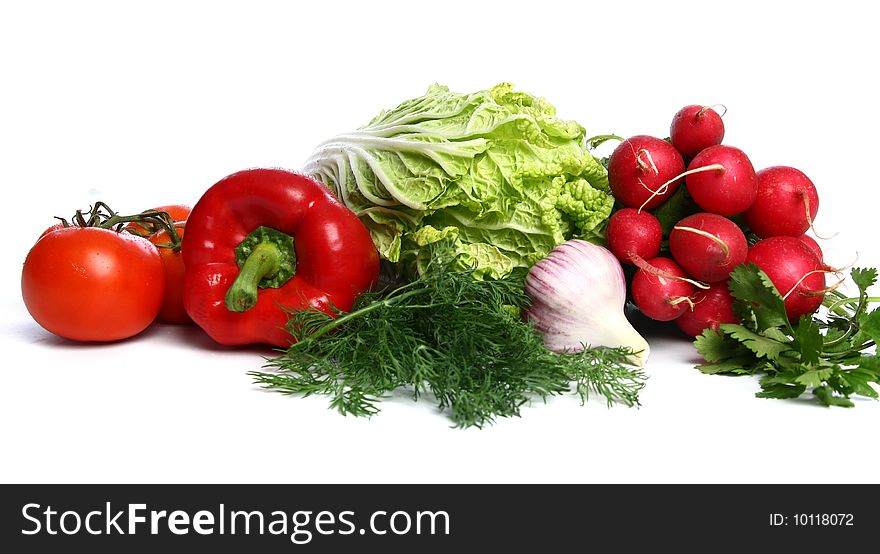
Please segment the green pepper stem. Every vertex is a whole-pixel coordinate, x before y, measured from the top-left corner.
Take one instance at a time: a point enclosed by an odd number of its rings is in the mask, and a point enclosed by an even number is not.
[[[255,246],[240,269],[239,274],[225,295],[225,304],[230,311],[239,312],[244,312],[252,308],[256,305],[258,297],[258,285],[263,278],[271,277],[280,270],[282,253],[277,245],[271,242],[262,242]]]

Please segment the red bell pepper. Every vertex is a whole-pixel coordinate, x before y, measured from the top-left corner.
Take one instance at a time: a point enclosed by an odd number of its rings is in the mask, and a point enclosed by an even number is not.
[[[280,169],[250,169],[228,176],[210,188],[193,208],[187,222],[182,251],[185,268],[184,289],[184,306],[190,317],[218,343],[229,345],[263,343],[281,347],[288,346],[293,339],[286,329],[288,317],[285,309],[315,308],[332,314],[331,307],[344,311],[350,310],[357,294],[372,287],[378,278],[379,256],[368,231],[355,214],[339,203],[324,185],[308,177]]]

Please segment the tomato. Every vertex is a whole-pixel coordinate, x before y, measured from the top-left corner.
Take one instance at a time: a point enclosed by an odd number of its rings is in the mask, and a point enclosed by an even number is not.
[[[165,287],[165,295],[158,316],[161,321],[173,323],[187,323],[192,321],[184,308],[183,301],[183,290],[184,266],[180,250],[174,252],[173,248],[161,246],[172,243],[166,230],[161,230],[148,238],[156,246],[164,267]],[[174,224],[178,235],[182,238],[185,231],[185,221],[181,221]]]
[[[177,204],[179,205],[170,205],[162,206],[151,209],[151,211],[167,212],[173,222],[179,222],[184,221],[188,218],[191,208],[187,206]],[[137,223],[130,223],[124,228],[128,231],[137,234],[144,235],[147,231],[143,226]]]
[[[182,294],[184,270],[183,263],[179,248],[176,252],[172,248],[161,246],[171,244],[172,241],[164,229],[145,237],[156,246],[162,260],[165,273],[165,297],[158,315],[159,320],[172,323],[187,323],[192,321],[183,307]],[[192,208],[179,204],[156,207],[148,211],[167,212],[174,223],[178,233],[182,238],[185,222]],[[125,225],[125,231],[143,235],[147,233],[147,229],[136,221]]]
[[[111,341],[130,337],[142,331],[155,319],[163,300],[165,285],[163,264],[157,249],[147,240],[133,235],[95,227],[68,227],[45,234],[31,249],[25,261],[22,276],[22,294],[26,307],[37,323],[54,334],[77,341]]]
[[[59,223],[53,225],[48,228],[41,234],[39,238],[41,238],[50,233],[57,230],[65,228],[64,224],[59,222]]]

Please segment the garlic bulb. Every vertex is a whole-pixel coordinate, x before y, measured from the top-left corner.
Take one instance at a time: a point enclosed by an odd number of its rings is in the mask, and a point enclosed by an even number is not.
[[[547,348],[555,352],[574,352],[593,347],[630,347],[634,353],[633,362],[643,366],[649,355],[649,345],[625,318],[626,285],[623,271],[617,258],[606,248],[575,238],[560,245],[530,269],[525,282],[525,291],[531,299],[531,304],[526,310],[526,315],[541,335]]]

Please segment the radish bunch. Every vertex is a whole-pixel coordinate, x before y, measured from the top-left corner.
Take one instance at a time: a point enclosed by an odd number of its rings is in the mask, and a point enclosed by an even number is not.
[[[792,167],[776,166],[756,171],[744,151],[723,143],[724,127],[721,115],[712,107],[692,105],[681,109],[672,120],[669,141],[642,134],[623,140],[608,159],[609,184],[619,206],[608,222],[606,236],[609,248],[622,263],[635,267],[630,290],[633,300],[645,316],[660,321],[674,321],[682,331],[691,336],[699,335],[704,329],[738,321],[727,285],[730,272],[741,263],[754,263],[767,274],[785,300],[786,313],[792,322],[819,309],[826,291],[824,273],[828,272],[819,245],[804,233],[812,228],[819,204],[815,186],[804,173]],[[661,222],[652,214],[683,187],[693,209],[686,212],[664,237]]]

